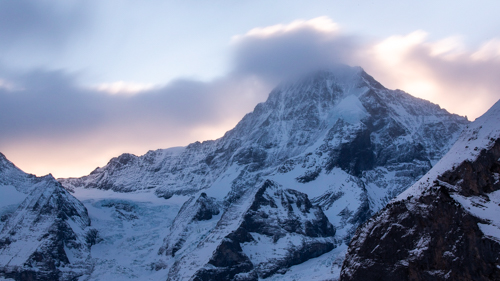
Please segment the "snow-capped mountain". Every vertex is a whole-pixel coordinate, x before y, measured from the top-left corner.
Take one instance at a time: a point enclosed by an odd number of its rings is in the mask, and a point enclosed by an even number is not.
[[[267,101],[259,105],[221,138],[213,141],[197,142],[184,147],[151,151],[142,156],[127,154],[111,159],[107,165],[82,178],[59,179],[87,208],[93,225],[99,232],[98,243],[92,247],[91,254],[95,262],[89,280],[121,280],[142,278],[152,280],[232,280],[283,279],[322,280],[338,278],[344,252],[356,228],[393,198],[417,181],[446,153],[468,121],[462,117],[448,113],[437,105],[411,96],[399,90],[387,90],[359,67],[338,66],[331,69],[312,73],[296,81],[284,83],[271,92]]]
[[[429,172],[410,188],[404,192],[358,230],[351,243],[343,266],[341,280],[500,280],[500,186],[500,102],[497,102],[489,111],[468,126],[451,149]]]
[[[0,276],[21,280],[72,280],[91,271],[90,260],[90,248],[96,236],[96,231],[90,227],[90,220],[83,204],[66,191],[59,182],[50,175],[38,177],[24,173],[7,160],[4,155],[0,154],[0,191],[2,195],[0,210],[1,214],[0,249]]]

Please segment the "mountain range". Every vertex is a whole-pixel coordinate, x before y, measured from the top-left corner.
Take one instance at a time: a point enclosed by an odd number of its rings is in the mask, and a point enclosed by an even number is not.
[[[186,146],[151,151],[141,156],[123,154],[84,177],[53,180],[51,176],[39,178],[22,172],[1,155],[0,190],[16,201],[5,200],[0,207],[2,226],[0,234],[0,276],[22,280],[179,280],[337,280],[340,276],[354,280],[372,271],[373,264],[362,262],[368,254],[355,244],[366,243],[369,230],[363,231],[392,206],[406,194],[416,194],[414,183],[421,187],[424,179],[434,182],[426,173],[447,165],[453,157],[448,152],[465,128],[459,141],[467,147],[465,137],[474,125],[463,117],[449,113],[437,105],[410,95],[400,90],[388,90],[359,67],[335,66],[330,69],[310,73],[297,80],[282,83],[270,93],[267,101],[259,104],[231,130],[217,140],[196,142]],[[446,178],[438,181],[443,186],[458,184]],[[475,151],[471,144],[468,149],[475,152],[489,146],[482,143]],[[399,248],[393,244],[382,247],[388,256],[387,247]],[[394,216],[405,212],[398,209]],[[388,228],[394,222],[387,220]]]

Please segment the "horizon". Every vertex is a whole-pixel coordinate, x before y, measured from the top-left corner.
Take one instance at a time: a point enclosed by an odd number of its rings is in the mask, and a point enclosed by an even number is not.
[[[31,0],[0,3],[1,22],[0,33],[6,40],[0,43],[0,113],[1,123],[0,152],[23,171],[40,176],[52,173],[55,178],[84,176],[123,153],[142,155],[148,151],[186,145],[193,142],[219,138],[260,102],[265,101],[271,89],[288,77],[338,63],[361,67],[388,89],[400,89],[414,96],[433,102],[449,112],[465,116],[472,121],[484,113],[500,98],[500,82],[494,75],[500,72],[500,21],[494,12],[500,8],[500,3],[489,1],[399,3],[391,0],[383,3],[392,6],[390,10],[367,1],[342,2],[317,0],[306,4],[297,1],[269,3],[262,1],[234,3],[220,0],[221,6],[189,1],[182,3],[154,1],[138,4],[133,2],[65,1],[39,2]]]

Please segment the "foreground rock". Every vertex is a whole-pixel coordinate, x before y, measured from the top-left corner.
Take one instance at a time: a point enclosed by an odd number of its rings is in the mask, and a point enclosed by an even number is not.
[[[487,113],[468,126],[457,142],[443,159],[425,176],[360,228],[352,240],[342,269],[341,280],[500,280],[500,103],[496,103]]]

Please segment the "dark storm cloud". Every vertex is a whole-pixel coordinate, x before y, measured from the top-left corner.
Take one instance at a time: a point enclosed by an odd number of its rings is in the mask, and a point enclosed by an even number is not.
[[[83,1],[59,1],[37,0],[9,0],[5,1],[0,1],[0,50],[15,48],[23,48],[36,49],[42,47],[46,47],[53,48],[65,43],[67,39],[73,35],[83,26],[86,21],[89,6]]]

